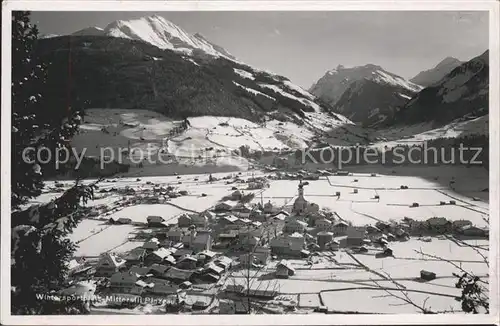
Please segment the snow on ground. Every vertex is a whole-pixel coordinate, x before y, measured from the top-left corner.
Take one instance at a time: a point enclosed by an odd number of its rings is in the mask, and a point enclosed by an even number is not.
[[[103,223],[103,228],[99,233],[99,230],[94,233],[87,233],[89,226],[84,224],[82,228],[80,228],[80,223],[70,236],[70,238],[75,237],[81,239],[87,235],[89,237],[78,243],[78,248],[75,253],[75,256],[98,256],[104,252],[110,251],[128,241],[130,234],[133,233],[136,227],[131,225],[114,225],[106,227]]]
[[[423,87],[421,86],[408,81],[400,77],[395,75],[389,74],[381,70],[376,70],[378,71],[371,73],[375,75],[376,75],[375,80],[385,82],[385,83],[403,87],[411,91],[416,92],[420,91]]]
[[[411,305],[406,304],[402,301],[390,296],[383,290],[364,289],[362,290],[354,290],[335,292],[327,292],[322,295],[325,304],[330,309],[338,311],[355,311],[367,313],[408,314],[421,313],[421,311]],[[416,302],[422,303],[427,299],[427,305],[437,311],[454,310],[460,311],[460,303],[449,297],[410,292],[409,297]],[[346,296],[350,299],[345,300]],[[398,293],[397,291],[392,293]]]
[[[487,135],[489,131],[489,116],[485,115],[477,118],[465,121],[455,121],[438,128],[433,128],[430,123],[425,123],[408,126],[387,129],[378,131],[377,134],[383,139],[387,139],[387,141],[378,142],[372,146],[379,148],[384,148],[385,146],[392,147],[402,144],[410,145],[415,144],[421,144],[432,139],[443,138],[453,138],[474,135]]]
[[[302,88],[291,82],[287,80],[286,80],[282,83],[285,85],[289,88],[299,93],[310,100],[314,100],[315,98],[315,96],[310,93],[306,91]]]
[[[411,97],[401,93],[398,93],[398,95],[406,99],[410,100],[411,98]]]
[[[245,90],[250,93],[254,94],[255,95],[260,95],[268,98],[274,101],[276,100],[273,97],[269,96],[268,95],[251,88],[246,87],[238,83],[233,81],[234,84],[239,87]]]
[[[74,242],[78,242],[93,235],[98,232],[110,226],[105,223],[106,222],[101,221],[88,219],[83,219],[74,230],[72,234],[68,237]]]
[[[186,211],[170,205],[164,204],[152,204],[148,205],[144,204],[139,204],[141,205],[136,205],[127,207],[113,214],[109,215],[109,218],[117,219],[120,218],[130,218],[134,222],[140,222],[147,223],[147,217],[151,215],[162,216],[166,221],[166,223],[176,223],[179,215]]]
[[[112,252],[118,254],[123,254],[128,252],[138,247],[142,247],[143,246],[145,242],[141,241],[129,241],[113,249]]]
[[[321,108],[316,103],[306,99],[302,98],[300,98],[287,92],[281,88],[275,85],[273,85],[262,83],[258,83],[259,85],[263,87],[268,88],[284,96],[302,103],[305,105],[312,107],[316,112],[320,112]]]
[[[235,73],[236,73],[242,77],[245,78],[249,79],[254,80],[255,78],[252,73],[246,71],[241,69],[233,68]]]

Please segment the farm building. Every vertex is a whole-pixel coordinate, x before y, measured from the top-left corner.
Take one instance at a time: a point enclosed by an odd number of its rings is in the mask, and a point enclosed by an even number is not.
[[[470,225],[466,225],[462,227],[457,231],[460,235],[474,237],[488,237],[489,233],[488,229],[484,228],[480,228],[475,226]]]
[[[452,222],[452,225],[453,229],[459,229],[463,227],[468,225],[472,225],[473,223],[469,220],[461,219],[463,220],[456,220]]]
[[[133,219],[129,218],[122,217],[120,218],[116,221],[116,224],[131,224]]]
[[[217,204],[216,204],[214,208],[214,211],[219,212],[226,212],[231,210],[232,209],[232,205],[228,203],[224,202],[222,202]]]
[[[426,281],[434,280],[436,278],[436,274],[433,272],[428,271],[424,270],[421,270],[420,273],[420,278],[423,280],[428,280]]]
[[[163,222],[165,221],[163,217],[159,216],[148,216],[147,219],[147,223],[149,227],[159,227],[164,226]]]
[[[295,274],[295,270],[288,261],[284,260],[282,260],[277,264],[276,269],[276,274],[275,272],[276,277],[281,278],[287,278]]]

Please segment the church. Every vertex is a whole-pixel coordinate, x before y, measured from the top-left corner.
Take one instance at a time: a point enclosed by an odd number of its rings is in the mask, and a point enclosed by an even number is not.
[[[300,182],[298,186],[298,197],[294,202],[292,212],[293,215],[300,216],[304,216],[311,213],[315,213],[319,211],[319,207],[317,204],[309,202],[304,198],[304,186],[308,184],[307,183],[303,183],[301,179]]]

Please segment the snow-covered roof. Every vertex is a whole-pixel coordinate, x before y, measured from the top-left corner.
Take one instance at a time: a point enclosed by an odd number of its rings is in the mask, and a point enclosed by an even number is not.
[[[171,251],[165,248],[160,248],[151,253],[151,254],[157,256],[162,259],[166,258],[167,256],[171,255]]]

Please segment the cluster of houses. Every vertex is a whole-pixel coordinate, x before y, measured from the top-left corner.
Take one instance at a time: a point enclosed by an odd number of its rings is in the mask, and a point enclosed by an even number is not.
[[[453,233],[466,236],[487,237],[488,231],[475,226],[468,220],[452,221],[439,217],[434,217],[422,222],[407,218],[399,222],[386,223],[381,221],[373,225],[353,226],[335,214],[320,210],[320,206],[304,198],[304,187],[309,184],[299,177],[298,196],[290,207],[277,207],[270,202],[254,204],[242,203],[241,198],[245,195],[235,187],[232,193],[212,208],[201,213],[186,213],[179,216],[175,225],[167,224],[162,216],[147,216],[147,226],[153,230],[152,235],[142,246],[133,249],[121,257],[108,253],[103,254],[95,267],[94,276],[106,280],[100,291],[126,297],[159,296],[171,300],[171,306],[179,307],[185,302],[186,294],[199,284],[214,284],[219,282],[229,270],[237,266],[241,268],[259,268],[267,265],[270,260],[280,258],[274,274],[278,278],[287,278],[295,274],[295,270],[286,258],[306,258],[319,251],[335,251],[345,247],[360,252],[367,252],[370,245],[382,248],[377,257],[393,256],[389,242],[408,240],[410,236]],[[76,274],[89,271],[88,264],[74,263],[69,270]],[[222,300],[220,305],[232,310],[245,310],[230,300]],[[264,180],[253,178],[248,187],[259,187],[266,184]],[[278,291],[272,290],[254,295],[268,297],[276,296]],[[242,288],[226,287],[225,292],[242,293]],[[131,224],[131,219],[120,218],[112,223]]]
[[[439,235],[452,234],[457,237],[464,237],[485,238],[489,238],[489,229],[486,227],[479,227],[474,225],[471,221],[466,219],[454,220],[449,220],[444,217],[432,217],[426,220],[416,220],[406,217],[405,217],[399,222],[386,223],[384,222],[379,222],[371,228],[376,232],[381,232],[385,231],[396,235],[404,233],[407,236],[435,236]]]
[[[186,294],[195,284],[217,283],[223,275],[233,267],[233,259],[210,250],[210,232],[191,232],[189,239],[171,246],[168,242],[153,238],[146,242],[140,247],[135,248],[122,257],[109,253],[102,254],[95,268],[95,277],[103,278],[107,281],[100,290],[103,294],[130,298],[126,301],[117,301],[116,304],[130,304],[137,305],[141,301],[132,299],[147,296],[153,297],[157,296],[170,301],[170,305],[179,307],[185,302]],[[113,305],[113,301],[108,304]]]

